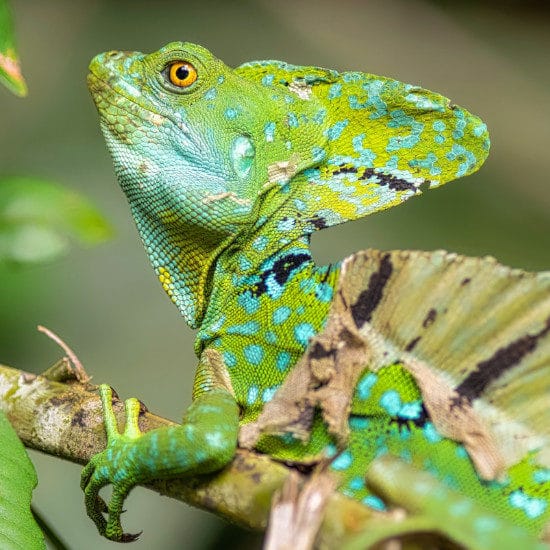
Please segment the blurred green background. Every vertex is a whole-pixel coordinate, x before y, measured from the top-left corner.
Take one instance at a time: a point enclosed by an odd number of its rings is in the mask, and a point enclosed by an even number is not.
[[[138,396],[156,413],[178,420],[189,401],[195,360],[192,349],[193,335],[162,291],[146,259],[99,132],[97,116],[85,86],[86,67],[93,54],[110,49],[151,51],[174,39],[203,43],[229,65],[264,58],[383,74],[441,92],[482,117],[490,128],[493,146],[490,158],[478,174],[427,194],[396,209],[315,235],[313,246],[316,259],[325,264],[364,247],[446,249],[473,255],[493,255],[506,264],[533,270],[550,269],[550,92],[550,11],[547,2],[462,2],[415,0],[293,0],[187,1],[89,0],[85,2],[24,0],[13,1],[20,54],[30,93],[24,101],[0,88],[0,175],[32,175],[58,181],[92,199],[116,228],[116,238],[101,247],[75,250],[67,257],[52,264],[29,268],[0,267],[0,363],[38,372],[54,362],[61,352],[34,328],[40,323],[59,333],[76,351],[95,381],[111,383],[122,397]],[[212,516],[138,488],[127,501],[124,523],[129,532],[145,531],[133,548],[154,549],[259,548],[259,538],[240,536]],[[32,452],[41,482],[35,494],[36,506],[57,526],[71,548],[88,550],[115,546],[99,537],[85,514],[79,486],[80,467]]]

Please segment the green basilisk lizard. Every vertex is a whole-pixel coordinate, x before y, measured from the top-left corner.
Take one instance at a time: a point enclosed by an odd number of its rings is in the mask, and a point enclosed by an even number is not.
[[[125,433],[117,433],[109,386],[100,386],[108,437],[108,449],[92,458],[81,477],[88,512],[102,534],[113,540],[130,541],[119,523],[123,501],[133,486],[157,477],[197,475],[221,469],[233,458],[238,442],[278,459],[303,465],[331,459],[330,469],[340,477],[339,490],[380,511],[389,503],[364,482],[366,469],[378,457],[388,454],[431,475],[440,486],[456,492],[457,500],[437,507],[445,522],[467,516],[476,541],[535,540],[549,520],[550,476],[548,447],[550,409],[544,399],[550,387],[550,274],[529,274],[501,266],[491,259],[467,258],[443,252],[366,251],[333,265],[315,266],[308,247],[312,232],[394,206],[420,193],[423,183],[431,189],[479,169],[489,151],[489,137],[483,121],[438,94],[385,77],[266,61],[249,62],[232,70],[201,46],[176,41],[149,55],[136,52],[106,52],[93,59],[88,80],[120,184],[128,199],[136,225],[160,282],[189,325],[199,329],[195,349],[199,359],[191,404],[179,426],[141,433],[137,425],[138,401],[128,400]],[[107,510],[97,493],[109,482],[114,488]],[[476,521],[471,502],[489,513]],[[406,480],[401,489],[403,496],[414,491]],[[399,467],[391,469],[391,481],[399,480]]]

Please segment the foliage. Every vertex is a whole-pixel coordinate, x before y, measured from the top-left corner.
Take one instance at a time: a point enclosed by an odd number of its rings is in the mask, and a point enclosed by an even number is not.
[[[46,547],[41,531],[35,522],[30,509],[30,502],[32,491],[37,482],[36,473],[32,464],[26,453],[25,449],[4,413],[0,410],[0,440],[2,444],[0,448],[0,492],[0,548],[7,550],[24,548],[29,550],[42,549]]]
[[[85,198],[55,183],[28,177],[0,177],[0,262],[7,261],[18,263],[30,263],[51,260],[58,257],[68,250],[71,238],[85,244],[96,244],[108,238],[111,233],[110,227],[102,216]]]
[[[6,0],[0,0],[0,81],[15,94],[21,97],[27,95],[27,87],[24,79],[21,73],[18,56],[16,52],[12,20],[8,4]]]

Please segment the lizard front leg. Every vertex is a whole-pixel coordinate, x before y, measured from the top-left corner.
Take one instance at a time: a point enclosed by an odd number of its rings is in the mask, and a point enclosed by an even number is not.
[[[123,434],[119,433],[112,405],[112,389],[102,384],[99,388],[104,415],[108,442],[105,450],[93,457],[82,472],[81,486],[85,494],[85,504],[88,515],[95,523],[100,533],[110,540],[129,543],[140,535],[124,533],[120,520],[123,503],[129,492],[136,484],[145,483],[153,479],[209,473],[223,468],[234,457],[237,441],[239,410],[234,398],[228,390],[222,387],[216,387],[198,396],[187,410],[181,425],[157,429],[142,433],[138,426],[139,402],[135,397],[125,401],[126,425]],[[109,484],[113,485],[112,496],[107,506],[99,495],[99,490]],[[108,513],[108,518],[104,518],[104,512]]]

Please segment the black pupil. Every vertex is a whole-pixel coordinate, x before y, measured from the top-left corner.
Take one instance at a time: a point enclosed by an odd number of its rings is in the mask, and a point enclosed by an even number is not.
[[[190,73],[189,68],[185,65],[181,65],[183,66],[178,67],[175,72],[176,77],[180,80],[186,80]]]

